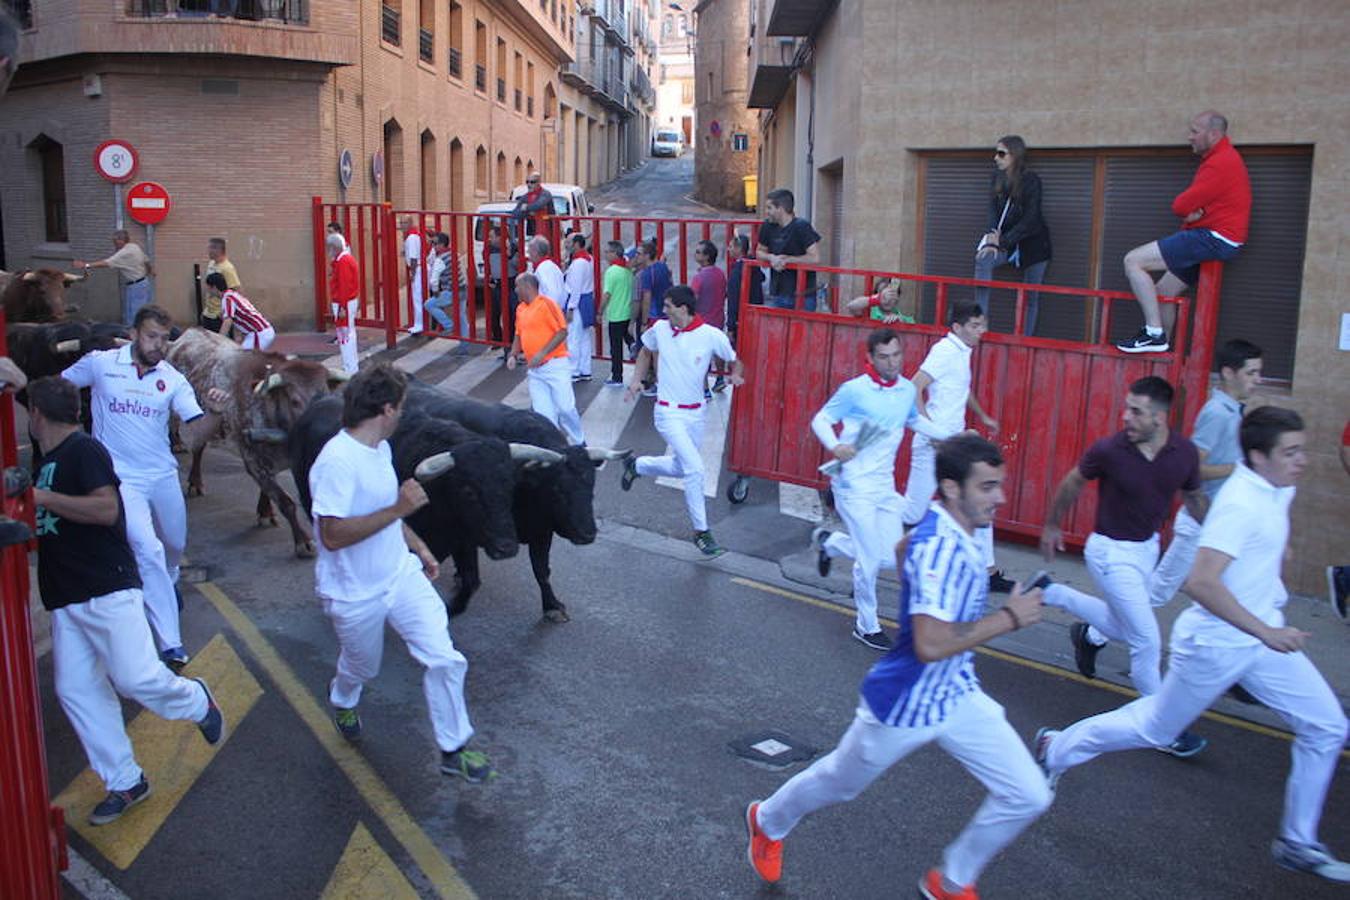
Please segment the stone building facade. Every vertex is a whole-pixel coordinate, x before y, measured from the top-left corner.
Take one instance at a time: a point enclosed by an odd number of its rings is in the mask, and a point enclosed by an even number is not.
[[[1047,281],[1124,289],[1123,250],[1177,227],[1166,205],[1195,169],[1185,142],[1190,117],[1212,107],[1229,117],[1231,137],[1252,171],[1255,200],[1251,238],[1238,261],[1226,267],[1219,336],[1247,336],[1267,350],[1266,398],[1300,410],[1309,424],[1310,467],[1296,501],[1290,583],[1305,591],[1324,591],[1323,566],[1350,559],[1350,481],[1337,459],[1340,434],[1350,412],[1350,353],[1337,347],[1350,290],[1350,90],[1350,6],[1298,1],[1278,8],[1187,1],[1169,8],[1166,21],[1105,0],[1065,4],[1016,3],[992,17],[986,4],[961,0],[940,4],[888,0],[752,0],[750,103],[760,111],[760,190],[787,185],[823,237],[822,259],[847,266],[968,276],[970,251],[983,226],[991,147],[1003,134],[1022,134],[1047,185],[1046,205],[1056,246]],[[1065,317],[1066,337],[1078,327]]]
[[[756,112],[748,107],[748,56],[746,52],[750,6],[743,0],[704,0],[693,9],[696,16],[695,51],[695,197],[702,202],[723,209],[746,209],[743,178],[757,173],[759,130]]]

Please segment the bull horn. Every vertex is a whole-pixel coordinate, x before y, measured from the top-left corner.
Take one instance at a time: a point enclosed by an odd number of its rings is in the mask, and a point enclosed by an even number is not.
[[[259,382],[254,389],[254,393],[260,396],[270,391],[279,386],[283,383],[283,376],[279,373],[273,372],[267,378]]]
[[[31,283],[38,281],[40,277],[36,271],[28,271],[22,277],[22,281]]]
[[[55,354],[78,353],[81,348],[81,341],[78,339],[69,339],[56,342],[52,345],[52,352]]]
[[[455,462],[453,451],[444,451],[425,458],[415,467],[414,476],[419,482],[426,482],[439,477],[454,468]]]
[[[67,285],[79,282],[84,280],[88,276],[83,273],[77,274],[68,272],[63,274],[64,281]]]
[[[561,453],[531,444],[513,442],[508,444],[512,460],[519,462],[534,462],[546,465],[553,465],[562,461],[564,457]]]
[[[118,336],[113,338],[115,345],[119,347],[128,345],[132,343],[133,340]]]
[[[592,462],[616,461],[627,458],[632,455],[632,449],[624,449],[622,450],[609,448],[587,447],[588,456]]]
[[[245,429],[243,433],[246,440],[252,443],[277,445],[287,443],[288,434],[284,429],[261,427]]]
[[[328,370],[329,379],[335,381],[344,382],[349,381],[352,374],[343,370],[335,369],[330,367]]]

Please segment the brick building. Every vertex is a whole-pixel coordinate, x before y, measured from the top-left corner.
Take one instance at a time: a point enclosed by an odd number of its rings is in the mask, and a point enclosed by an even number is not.
[[[1345,3],[1295,3],[1263,16],[1240,6],[1187,2],[1171,5],[1167,23],[1107,0],[1065,4],[1014,3],[995,16],[983,2],[918,3],[907,0],[752,0],[750,105],[761,112],[760,188],[790,187],[822,236],[821,260],[839,265],[971,277],[973,245],[983,230],[993,143],[1007,133],[1023,135],[1045,186],[1044,207],[1054,246],[1047,282],[1127,290],[1121,259],[1127,249],[1176,229],[1169,202],[1189,181],[1197,163],[1185,143],[1190,117],[1209,107],[1224,113],[1251,174],[1254,199],[1251,234],[1240,258],[1224,268],[1218,340],[1244,336],[1265,348],[1266,397],[1299,410],[1309,422],[1310,467],[1295,505],[1292,582],[1304,591],[1324,590],[1323,566],[1348,558],[1350,482],[1337,459],[1339,437],[1350,411],[1350,353],[1337,347],[1350,277],[1346,224],[1350,215],[1350,9]],[[1090,304],[1042,298],[1040,335],[1089,338],[1097,322]],[[1139,327],[1136,308],[1112,319],[1117,339]],[[996,303],[991,311],[994,328],[1009,331],[1010,306]]]
[[[694,195],[700,201],[722,209],[745,209],[743,178],[757,173],[759,131],[756,111],[747,107],[749,57],[746,51],[750,5],[744,0],[702,0],[693,10],[696,18],[694,43],[695,121],[694,146],[696,150]]]
[[[24,23],[18,75],[0,107],[0,241],[6,266],[68,265],[70,258],[101,258],[111,252],[110,233],[117,224],[113,187],[93,172],[94,147],[111,136],[132,143],[140,157],[136,180],[160,181],[173,195],[173,212],[155,234],[156,299],[185,321],[195,314],[194,262],[204,262],[206,238],[225,236],[249,296],[282,328],[312,326],[314,282],[310,196],[357,202],[387,199],[398,208],[472,209],[484,201],[505,199],[530,168],[542,168],[548,180],[578,180],[584,187],[617,175],[622,158],[617,145],[582,141],[562,123],[559,70],[573,60],[576,0],[352,0],[336,3],[301,0],[239,0],[234,18],[209,17],[205,0],[1,0],[18,8]],[[91,315],[115,316],[117,286],[110,272],[100,270],[73,294]],[[640,132],[651,109],[625,100],[626,119]],[[344,148],[352,154],[355,172],[345,192],[337,166]],[[384,182],[376,186],[371,167],[377,151],[384,155]],[[143,229],[129,224],[135,240],[145,241]],[[612,0],[620,18],[626,3]]]

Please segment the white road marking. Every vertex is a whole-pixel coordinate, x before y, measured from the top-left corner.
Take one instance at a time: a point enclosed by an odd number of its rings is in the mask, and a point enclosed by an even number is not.
[[[816,489],[784,482],[779,484],[779,511],[785,515],[815,523],[824,521],[825,516],[819,493]]]
[[[414,350],[394,361],[393,365],[404,372],[413,373],[441,357],[451,352],[459,345],[458,341],[448,339],[432,338],[427,344]]]
[[[446,378],[437,384],[437,388],[467,395],[479,384],[503,366],[495,349],[491,349],[468,359]]]
[[[583,431],[590,446],[605,448],[617,448],[623,431],[638,405],[636,401],[625,402],[626,390],[619,388],[610,388],[602,386],[585,410],[582,416]],[[627,384],[632,375],[633,364],[624,364],[624,383]],[[596,380],[604,377],[598,371],[603,368],[607,373],[609,364],[596,360],[597,371]]]
[[[129,896],[123,892],[96,869],[73,848],[68,846],[67,851],[69,866],[61,875],[77,893],[89,900],[130,900]]]

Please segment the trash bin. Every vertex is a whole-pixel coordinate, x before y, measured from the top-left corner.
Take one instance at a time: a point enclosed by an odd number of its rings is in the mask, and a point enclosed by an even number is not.
[[[758,179],[757,175],[749,175],[743,177],[744,201],[746,208],[751,211],[755,210],[757,206],[758,186]]]

